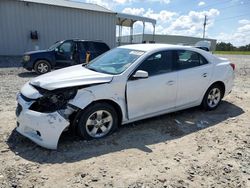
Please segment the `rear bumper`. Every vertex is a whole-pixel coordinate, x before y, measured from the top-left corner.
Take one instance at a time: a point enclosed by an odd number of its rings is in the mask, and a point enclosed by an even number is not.
[[[57,149],[58,142],[61,134],[69,125],[70,123],[65,119],[57,112],[49,113],[42,113],[30,110],[29,109],[29,108],[32,103],[33,102],[28,102],[24,101],[20,95],[17,96],[18,104],[19,104],[17,110],[17,126],[16,130],[21,134],[41,146],[50,149]]]
[[[232,89],[233,89],[235,76],[234,71],[232,74],[231,72],[225,81],[225,83],[226,89],[225,87],[225,92],[224,96],[225,96],[231,93]]]

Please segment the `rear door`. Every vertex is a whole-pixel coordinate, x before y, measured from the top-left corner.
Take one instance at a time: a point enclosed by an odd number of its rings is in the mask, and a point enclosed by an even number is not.
[[[79,52],[80,62],[81,64],[86,63],[86,52],[88,51],[88,47],[87,42],[83,41],[82,41],[80,42],[79,43]]]
[[[178,88],[176,104],[177,107],[187,106],[195,104],[200,102],[200,101],[203,97],[204,92],[207,90],[210,79],[212,75],[212,64],[207,61],[202,55],[196,52],[187,50],[177,50],[179,51],[175,51],[175,59],[176,57],[175,66],[176,71],[177,69],[178,75]]]
[[[94,59],[94,58],[98,56],[98,54],[95,47],[94,42],[89,41],[88,43],[87,41],[87,50],[90,54],[90,61]]]
[[[127,100],[129,120],[134,119],[155,113],[158,113],[165,110],[175,107],[177,87],[177,72],[172,70],[172,51],[161,51],[163,52],[158,52],[152,55],[142,62],[139,66],[134,72],[129,79],[127,83]],[[148,71],[149,76],[148,78],[140,79],[133,79],[132,75],[138,70]]]

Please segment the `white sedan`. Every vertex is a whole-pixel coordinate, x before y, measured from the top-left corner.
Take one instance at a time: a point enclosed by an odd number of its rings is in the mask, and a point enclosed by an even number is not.
[[[232,90],[235,65],[229,62],[225,59],[219,58],[205,51],[196,48],[172,45],[158,44],[140,44],[123,46],[111,50],[90,62],[87,66],[78,65],[56,71],[37,77],[25,84],[17,96],[18,106],[16,111],[17,121],[17,131],[41,146],[51,149],[57,148],[59,138],[62,132],[72,128],[82,137],[86,139],[100,138],[105,136],[116,130],[119,124],[124,124],[151,117],[196,106],[201,105],[208,110],[213,110],[219,105],[222,98]]]

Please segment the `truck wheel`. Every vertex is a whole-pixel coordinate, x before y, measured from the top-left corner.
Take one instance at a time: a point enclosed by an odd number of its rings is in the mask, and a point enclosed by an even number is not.
[[[51,71],[51,66],[49,62],[45,60],[40,60],[36,62],[34,68],[34,69],[37,74],[44,74]]]

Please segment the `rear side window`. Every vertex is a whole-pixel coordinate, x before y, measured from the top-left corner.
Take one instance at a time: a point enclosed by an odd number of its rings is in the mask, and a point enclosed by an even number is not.
[[[87,44],[83,42],[82,42],[78,43],[78,44],[80,48],[80,51],[84,53],[85,54],[88,49]]]
[[[198,55],[200,56],[200,63],[201,65],[206,64],[208,64],[208,62],[202,55]]]
[[[109,50],[109,48],[105,43],[101,43],[95,42],[93,44],[95,49],[97,53],[103,53]]]
[[[176,68],[179,70],[191,68],[206,64],[208,64],[207,60],[202,56],[199,53],[191,51],[185,50],[178,50],[176,56]]]
[[[86,50],[90,52],[92,54],[96,53],[95,46],[94,48],[93,42],[85,42],[86,46]]]

